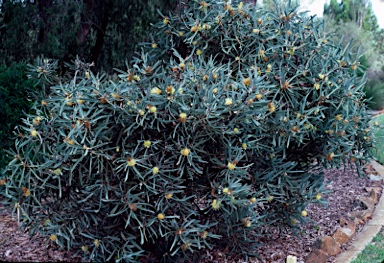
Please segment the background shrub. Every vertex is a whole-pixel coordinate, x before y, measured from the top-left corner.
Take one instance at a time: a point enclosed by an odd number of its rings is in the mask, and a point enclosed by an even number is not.
[[[27,67],[24,63],[20,63],[9,67],[0,67],[0,119],[2,120],[0,124],[0,148],[2,149],[0,153],[0,170],[6,165],[5,150],[7,150],[14,145],[14,135],[12,132],[15,126],[22,123],[21,118],[24,114],[29,112],[33,104],[30,100],[29,94],[33,92],[34,88],[33,84],[34,84],[33,80],[28,79],[26,75]]]
[[[75,60],[77,55],[84,60],[95,63],[95,69],[113,74],[113,67],[124,67],[124,59],[131,59],[138,43],[149,39],[150,23],[154,23],[157,18],[157,8],[163,12],[176,9],[177,1],[173,0],[143,0],[139,1],[111,0],[88,0],[80,1],[76,0],[56,1],[51,0],[29,1],[8,0],[0,2],[0,63],[9,66],[16,62],[26,61],[31,64],[37,56],[43,56],[59,60],[61,66],[60,72],[63,76],[65,72],[64,62]]]
[[[275,225],[285,228],[298,228],[298,223],[307,221],[305,207],[312,202],[320,202],[323,182],[320,168],[339,166],[341,162],[354,163],[358,167],[368,157],[372,141],[368,115],[364,101],[363,80],[357,74],[359,56],[352,55],[348,50],[328,41],[322,32],[322,23],[300,14],[290,6],[271,12],[235,1],[231,5],[210,1],[188,2],[181,14],[163,16],[154,26],[153,42],[146,43],[126,70],[118,70],[121,81],[113,82],[87,71],[76,71],[72,81],[51,87],[49,96],[43,97],[35,106],[36,114],[28,114],[19,130],[24,136],[16,140],[16,149],[10,153],[14,156],[2,176],[4,194],[20,213],[25,227],[40,233],[59,245],[77,250],[89,259],[135,261],[146,255],[147,260],[161,259],[165,261],[188,259],[197,261],[200,253],[190,253],[199,249],[218,245],[251,256],[257,247],[254,236],[267,234],[268,226]]]
[[[379,80],[373,79],[369,81],[365,84],[364,90],[368,99],[367,104],[367,106],[371,109],[376,110],[380,110],[384,109],[384,82],[383,82]]]

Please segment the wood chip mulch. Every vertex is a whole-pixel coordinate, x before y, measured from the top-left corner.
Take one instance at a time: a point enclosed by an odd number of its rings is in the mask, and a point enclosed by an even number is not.
[[[371,187],[381,186],[382,181],[372,181],[366,176],[358,178],[357,172],[349,168],[344,169],[333,169],[325,171],[325,177],[326,181],[331,182],[324,188],[330,192],[325,198],[328,202],[327,206],[311,204],[307,207],[308,217],[314,221],[302,226],[301,235],[297,237],[289,233],[283,234],[277,234],[269,238],[266,242],[264,246],[259,249],[260,258],[259,262],[266,263],[276,263],[285,262],[287,255],[293,255],[298,257],[298,263],[304,263],[305,259],[313,249],[315,243],[321,236],[332,236],[340,225],[338,220],[342,217],[349,220],[348,213],[356,209],[356,198],[360,196],[367,196],[368,192],[364,188]],[[364,225],[360,224],[356,226],[356,234],[360,232]],[[336,262],[334,257],[329,257],[327,262],[332,263]],[[342,252],[348,248],[348,243],[341,246]]]
[[[325,188],[331,192],[325,197],[328,201],[328,205],[326,207],[319,205],[311,205],[307,207],[308,217],[314,221],[302,226],[299,238],[291,233],[276,233],[266,238],[260,239],[265,244],[258,249],[259,259],[252,259],[247,262],[270,263],[283,263],[288,255],[293,255],[298,257],[298,263],[303,263],[307,255],[313,250],[313,246],[317,239],[325,235],[331,236],[339,226],[339,219],[342,217],[348,218],[348,213],[354,210],[354,202],[357,197],[367,195],[366,187],[381,186],[382,182],[372,181],[367,177],[362,177],[358,178],[357,173],[349,168],[344,169],[333,169],[325,171],[326,182],[332,180]],[[12,217],[9,210],[0,211],[0,261],[15,262],[81,262],[81,257],[74,257],[74,253],[63,250],[40,236],[35,236],[31,239],[28,233],[24,233],[19,229],[16,217]],[[206,257],[205,262],[246,262],[245,259],[233,258],[229,257],[224,253],[209,251],[205,251]],[[327,263],[335,263],[335,257],[329,257]],[[363,225],[357,225],[357,234],[363,227]],[[342,250],[348,249],[348,244],[342,246]]]
[[[47,239],[37,235],[31,238],[28,233],[26,233],[20,230],[16,215],[12,216],[12,212],[8,209],[0,212],[0,262],[74,262],[82,262],[81,257],[71,258],[74,254],[61,249],[57,246],[53,246]],[[3,206],[0,206],[0,210],[2,210]]]

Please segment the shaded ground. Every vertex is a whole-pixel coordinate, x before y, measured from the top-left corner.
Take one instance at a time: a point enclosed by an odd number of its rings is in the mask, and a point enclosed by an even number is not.
[[[367,195],[365,187],[369,187],[381,185],[381,182],[376,182],[372,181],[367,178],[358,178],[357,174],[350,169],[342,170],[338,170],[334,169],[325,171],[326,180],[334,180],[325,187],[331,192],[326,198],[329,202],[327,207],[316,205],[311,205],[307,208],[308,214],[308,218],[312,219],[317,223],[309,223],[303,227],[299,238],[290,233],[282,234],[278,234],[277,228],[273,235],[269,237],[259,238],[265,244],[259,250],[260,260],[254,259],[250,262],[275,263],[285,262],[286,255],[294,255],[298,257],[298,262],[304,262],[305,257],[311,252],[314,242],[320,237],[324,235],[332,235],[336,230],[339,225],[339,221],[340,217],[347,217],[348,212],[354,211],[354,201],[358,196]],[[0,261],[27,262],[35,261],[76,262],[81,262],[81,257],[73,257],[74,253],[61,250],[54,244],[50,241],[37,236],[30,239],[28,233],[24,233],[18,230],[18,225],[16,219],[11,217],[10,211],[4,211],[0,213]],[[244,259],[226,257],[226,253],[216,251],[204,251],[207,262],[244,262]],[[357,231],[361,230],[364,225],[357,225]],[[328,262],[334,262],[334,258],[330,257]],[[343,245],[342,250],[347,249],[348,245]]]
[[[81,257],[73,258],[71,257],[75,254],[60,250],[58,246],[52,244],[52,243],[40,236],[34,236],[31,240],[28,233],[25,233],[19,230],[16,216],[12,218],[10,210],[0,212],[0,262],[4,261],[13,262],[81,262]]]
[[[266,263],[272,262],[276,263],[283,262],[288,254],[293,255],[298,257],[298,261],[304,261],[305,257],[313,250],[313,245],[318,238],[325,235],[331,236],[336,231],[339,226],[339,219],[342,217],[348,219],[348,213],[352,211],[356,208],[355,199],[359,196],[369,195],[364,187],[380,186],[382,182],[375,182],[370,180],[366,177],[359,179],[357,173],[350,169],[342,170],[333,169],[325,171],[325,177],[328,181],[333,180],[325,188],[331,192],[325,197],[328,201],[328,206],[326,207],[319,205],[310,205],[307,209],[309,218],[314,220],[317,223],[309,223],[303,226],[300,238],[290,234],[285,234],[281,235],[277,234],[269,238],[264,240],[265,246],[259,249],[261,258],[260,262]],[[356,232],[360,232],[364,225],[357,225]],[[330,257],[327,262],[335,262],[334,257]],[[343,251],[348,248],[348,244],[341,246]]]

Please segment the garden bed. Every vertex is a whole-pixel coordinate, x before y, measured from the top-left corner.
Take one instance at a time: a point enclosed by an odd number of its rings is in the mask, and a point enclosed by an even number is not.
[[[326,235],[331,237],[340,225],[340,218],[349,219],[349,213],[357,209],[356,204],[356,197],[369,195],[365,187],[376,187],[381,185],[381,181],[372,181],[368,177],[358,178],[357,173],[349,168],[344,169],[333,169],[325,171],[325,177],[327,181],[332,180],[325,188],[331,192],[325,197],[329,202],[327,206],[317,205],[311,205],[307,208],[308,214],[308,218],[315,222],[308,220],[308,224],[303,225],[298,237],[290,233],[279,233],[278,229],[272,230],[273,234],[270,236],[265,236],[259,240],[265,244],[258,249],[260,260],[252,259],[251,262],[275,263],[284,262],[287,255],[292,255],[297,256],[299,262],[304,262],[304,260],[314,249],[315,242],[321,237]],[[18,229],[18,225],[16,217],[11,217],[10,210],[0,212],[0,261],[9,261],[26,262],[31,261],[80,262],[82,258],[78,256],[74,257],[74,253],[61,250],[59,247],[48,240],[40,236],[36,236],[30,239],[28,233],[24,233]],[[243,258],[228,255],[225,251],[219,252],[216,250],[204,252],[207,262],[244,262]],[[356,232],[358,232],[363,228],[363,224],[356,224]],[[335,262],[335,257],[329,257],[327,262]],[[340,246],[342,250],[348,249],[348,244]]]

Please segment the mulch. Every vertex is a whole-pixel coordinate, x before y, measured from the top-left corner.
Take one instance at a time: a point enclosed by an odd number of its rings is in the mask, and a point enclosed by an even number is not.
[[[381,186],[382,182],[371,181],[368,177],[359,177],[355,171],[349,168],[344,169],[331,169],[325,171],[325,177],[328,183],[325,189],[329,191],[329,195],[322,197],[328,199],[328,205],[325,207],[318,204],[311,204],[307,209],[309,218],[308,223],[303,226],[297,237],[291,233],[280,233],[277,229],[270,236],[261,238],[259,241],[265,244],[258,249],[259,259],[252,259],[247,262],[270,263],[281,263],[285,262],[286,256],[291,255],[297,256],[299,263],[304,263],[304,260],[313,249],[315,242],[321,237],[325,235],[331,236],[339,226],[339,220],[341,217],[348,218],[348,213],[355,209],[354,201],[359,196],[367,195],[366,187]],[[19,229],[16,217],[12,217],[10,210],[0,211],[0,261],[15,262],[29,262],[33,261],[48,262],[81,262],[81,258],[72,252],[63,250],[45,238],[39,236],[29,237],[29,234],[24,232]],[[245,262],[245,259],[233,258],[224,253],[217,251],[204,251],[207,257],[208,262]],[[335,257],[329,257],[327,263],[335,263]],[[357,225],[357,234],[363,227],[363,225]],[[348,244],[341,246],[343,251],[348,248]]]
[[[366,176],[358,178],[357,172],[349,168],[344,169],[333,169],[325,171],[325,177],[326,181],[331,182],[324,188],[330,192],[326,197],[328,203],[326,207],[316,204],[312,204],[307,207],[308,217],[314,221],[302,226],[299,238],[290,233],[280,234],[277,233],[268,239],[263,247],[259,248],[260,262],[265,263],[276,263],[285,262],[286,255],[293,255],[298,257],[298,263],[304,263],[304,260],[314,248],[315,243],[321,236],[332,236],[340,225],[339,222],[340,218],[349,219],[348,213],[357,209],[355,201],[357,197],[370,195],[364,188],[369,187],[381,186],[382,182],[372,181]],[[356,233],[360,232],[364,225],[360,224],[356,226]],[[342,251],[348,250],[348,243],[341,246]],[[334,257],[329,257],[327,262],[332,263],[336,262]]]
[[[12,216],[12,211],[8,209],[0,212],[0,262],[6,261],[7,262],[82,262],[81,257],[73,257],[75,254],[61,249],[45,238],[35,234],[31,239],[29,233],[20,230],[16,215]],[[1,206],[0,210],[4,208]]]

